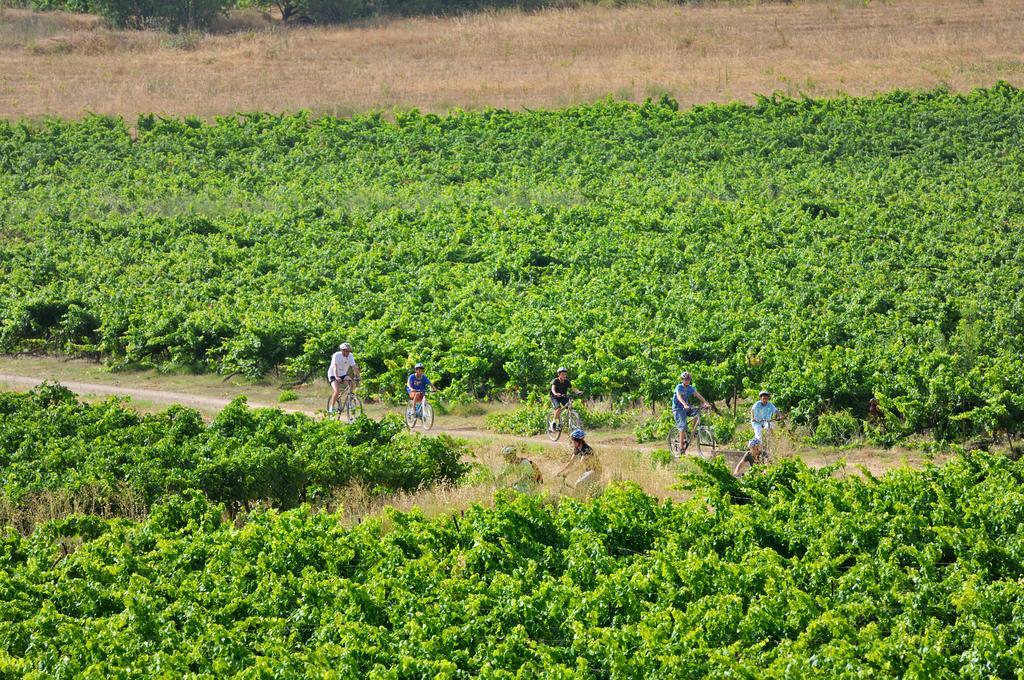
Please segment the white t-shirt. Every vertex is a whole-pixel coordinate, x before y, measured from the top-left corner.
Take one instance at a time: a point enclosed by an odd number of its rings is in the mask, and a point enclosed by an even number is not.
[[[334,377],[339,378],[343,378],[347,376],[351,368],[357,367],[354,357],[350,351],[347,357],[340,351],[336,351],[333,355],[328,371],[328,378]]]

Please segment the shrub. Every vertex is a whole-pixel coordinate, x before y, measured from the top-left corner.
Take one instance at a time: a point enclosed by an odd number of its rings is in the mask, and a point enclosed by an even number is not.
[[[527,436],[543,433],[547,427],[550,410],[544,402],[537,400],[532,400],[511,411],[487,415],[485,420],[487,427],[499,433],[512,434]]]
[[[819,418],[813,434],[809,440],[814,444],[821,445],[842,446],[848,444],[852,438],[858,434],[860,429],[860,422],[846,410],[833,413],[823,413]]]
[[[634,435],[640,443],[665,440],[674,425],[674,420],[671,409],[664,409],[656,416],[647,419],[639,423],[634,429]],[[735,416],[727,412],[722,414],[708,413],[703,416],[705,424],[712,427],[716,440],[719,445],[730,443],[745,420],[742,413]]]
[[[177,406],[159,414],[140,415],[114,400],[96,404],[80,404],[66,388],[48,383],[27,394],[0,393],[0,463],[4,473],[0,483],[0,502],[24,508],[38,495],[53,492],[77,495],[87,493],[112,511],[126,491],[147,507],[169,494],[197,489],[211,499],[234,509],[260,500],[282,508],[293,507],[330,488],[358,484],[377,493],[413,490],[435,484],[455,484],[468,469],[461,461],[467,449],[448,436],[426,437],[407,435],[403,421],[393,414],[377,422],[364,417],[349,425],[274,409],[250,409],[242,397],[232,402],[207,426],[197,411]]]
[[[155,28],[177,32],[183,30],[189,31],[206,29],[212,24],[213,20],[234,3],[229,0],[91,0],[90,9],[116,27],[141,29]]]
[[[361,0],[302,0],[300,4],[302,8],[301,15],[308,20],[318,24],[333,23],[342,23],[374,15],[374,3]]]
[[[671,451],[665,448],[658,448],[651,452],[651,461],[658,465],[670,465],[675,462],[675,460],[672,455]]]
[[[382,15],[402,15],[407,16],[460,14],[479,10],[513,8],[532,10],[555,5],[577,4],[571,0],[361,0],[243,0],[238,6],[254,6],[266,9],[276,9],[284,21],[301,20],[317,23],[340,23]]]
[[[737,432],[747,421],[746,414],[742,412],[738,412],[735,416],[729,412],[724,412],[720,414],[711,413],[705,416],[706,423],[712,427],[716,441],[720,445],[727,444],[732,442]]]
[[[553,410],[546,399],[533,398],[512,411],[488,415],[486,419],[487,427],[497,432],[530,436],[545,432]],[[580,416],[584,429],[619,428],[630,420],[629,415],[612,411],[590,411],[582,401],[574,402],[574,408]]]
[[[364,0],[250,0],[238,4],[242,6],[255,6],[265,10],[276,9],[284,21],[302,20],[314,23],[340,23],[371,16],[375,13],[377,3]]]
[[[86,13],[92,11],[92,5],[91,0],[30,0],[30,2],[15,2],[12,6],[23,6],[28,5],[33,9],[39,11],[64,11]],[[0,2],[0,7],[4,4]]]
[[[611,429],[621,427],[629,422],[632,417],[628,414],[619,412],[612,410],[592,410],[586,406],[584,402],[575,402],[574,407],[581,417],[585,428],[600,429]]]
[[[642,443],[665,439],[668,435],[674,424],[673,416],[671,409],[663,409],[660,413],[639,423],[634,429],[634,434],[638,442]]]
[[[298,395],[295,391],[290,389],[286,389],[281,392],[278,398],[278,402],[281,403],[289,402],[298,400]]]

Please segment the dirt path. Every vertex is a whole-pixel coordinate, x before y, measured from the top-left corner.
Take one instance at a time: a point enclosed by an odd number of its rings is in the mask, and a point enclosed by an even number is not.
[[[126,397],[140,401],[133,406],[142,410],[177,404],[201,410],[208,418],[229,404],[232,399],[249,391],[245,386],[198,380],[195,384],[195,391],[206,390],[208,394],[199,394],[183,388],[193,383],[177,381],[172,389],[161,388],[150,382],[146,386],[115,384],[76,379],[75,370],[81,372],[81,366],[63,361],[52,366],[44,360],[0,366],[0,389],[27,390],[61,375],[60,383],[80,396],[104,397],[109,396]],[[652,465],[650,453],[665,446],[661,443],[639,445],[629,431],[598,431],[591,440],[599,450],[604,479],[629,479],[639,484],[646,492],[659,497],[676,498],[680,493],[675,486],[679,469],[677,465]],[[478,461],[496,460],[501,446],[520,443],[531,445],[545,475],[551,475],[563,465],[569,448],[565,438],[553,443],[544,434],[530,437],[500,434],[484,428],[482,417],[478,422],[465,417],[441,416],[429,434],[446,434],[474,442]],[[786,442],[784,456],[797,456],[813,467],[821,467],[845,458],[847,465],[846,474],[858,474],[861,466],[876,476],[901,465],[919,466],[928,458],[919,451],[891,449],[864,448],[841,450],[809,448],[796,441]],[[401,500],[406,506],[423,505],[439,509],[452,503],[465,504],[489,497],[489,491],[478,498],[472,492],[462,492],[461,500],[450,498],[450,491],[427,490]],[[305,395],[305,403],[279,404],[274,401],[275,392],[263,387],[254,387],[256,399],[247,401],[253,408],[278,408],[287,412],[316,416],[321,412],[310,398],[310,394]],[[720,450],[730,468],[738,461],[741,452]],[[387,411],[375,405],[370,408],[374,418]],[[23,375],[31,370],[36,376]]]
[[[206,397],[180,392],[133,387],[124,387],[104,384],[61,380],[60,384],[79,395],[86,394],[105,396],[123,396],[140,399],[156,403],[169,405],[178,404],[195,408],[222,409],[230,403],[230,399],[211,397]],[[43,379],[32,377],[0,373],[0,383],[6,383],[16,388],[31,389],[43,383]],[[258,408],[276,407],[288,412],[298,412],[312,415],[311,411],[299,408],[250,402],[250,406]]]
[[[123,396],[158,404],[172,405],[176,404],[198,409],[221,410],[230,403],[231,398],[200,396],[185,392],[138,387],[130,387],[70,380],[61,380],[60,384],[79,395],[112,396]],[[483,430],[470,426],[449,427],[436,427],[430,430],[430,434],[447,434],[457,437],[473,439],[488,439],[497,438],[557,446],[565,446],[565,441],[553,442],[545,436],[526,437],[513,435],[501,435],[488,430]],[[45,378],[32,377],[7,373],[0,373],[0,384],[4,383],[18,389],[31,389],[43,383]],[[276,408],[289,413],[301,413],[312,417],[322,413],[312,408],[248,401],[249,406],[253,408]],[[629,447],[639,450],[652,450],[656,447],[636,445]]]
[[[242,392],[221,396],[201,395],[179,390],[157,389],[150,387],[115,385],[71,379],[60,379],[60,383],[79,395],[127,397],[158,405],[178,404],[206,411],[219,411]],[[926,458],[918,451],[865,448],[851,450],[809,449],[798,445],[784,455],[796,455],[815,468],[844,458],[851,469],[861,465],[875,474],[881,474],[892,467],[904,464],[919,465]],[[568,445],[565,439],[555,442],[543,435],[529,437],[496,433],[464,419],[459,423],[445,427],[444,423],[448,418],[441,416],[429,434],[448,434],[452,436],[498,446],[514,443],[521,443],[566,449]],[[639,444],[627,432],[605,432],[599,431],[592,440],[610,458],[633,452],[649,453],[665,446],[659,444]],[[41,376],[35,377],[0,371],[0,388],[5,384],[13,389],[26,390],[37,386],[45,380],[49,371],[40,370]],[[258,399],[247,401],[252,408],[277,408],[287,412],[316,416],[322,412],[309,405],[281,404]],[[720,451],[731,468],[738,461],[741,451]]]

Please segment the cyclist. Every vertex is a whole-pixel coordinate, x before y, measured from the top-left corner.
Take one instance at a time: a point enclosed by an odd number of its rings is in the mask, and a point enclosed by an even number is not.
[[[775,420],[778,413],[777,407],[770,401],[770,393],[766,390],[762,390],[759,394],[759,399],[751,406],[751,423],[754,433],[754,438],[758,443],[758,448],[763,441],[762,432],[764,429],[770,431],[773,426],[772,420]]]
[[[520,451],[516,446],[505,446],[501,452],[507,466],[501,476],[502,483],[522,493],[528,493],[535,490],[542,483],[543,479],[540,469],[533,461],[519,455]]]
[[[594,450],[585,440],[585,432],[581,429],[571,431],[570,438],[572,449],[570,458],[566,465],[554,476],[559,477],[564,477],[566,472],[574,463],[583,461],[589,457],[594,455]]]
[[[417,416],[422,418],[422,402],[428,388],[433,389],[431,381],[425,376],[423,363],[417,363],[414,368],[414,372],[408,376],[406,388],[410,399],[410,409],[414,409]]]
[[[688,445],[687,424],[688,417],[695,417],[699,412],[698,408],[693,405],[693,398],[697,397],[701,402],[704,408],[712,408],[707,401],[692,385],[692,375],[688,372],[683,372],[680,377],[680,382],[675,387],[672,401],[673,417],[679,432],[679,446],[681,452],[685,452]]]
[[[360,370],[351,351],[351,344],[344,342],[339,345],[339,350],[333,354],[328,370],[328,381],[332,388],[332,393],[328,406],[328,413],[333,413],[336,406],[342,406],[341,393],[342,384],[346,385],[346,395],[352,391],[354,384],[359,378]]]
[[[549,425],[549,430],[554,431],[560,427],[559,418],[563,407],[569,404],[571,390],[573,394],[580,394],[580,390],[573,390],[568,375],[567,368],[563,367],[559,367],[557,371],[557,377],[552,380],[549,395],[551,404],[554,409],[551,421]]]

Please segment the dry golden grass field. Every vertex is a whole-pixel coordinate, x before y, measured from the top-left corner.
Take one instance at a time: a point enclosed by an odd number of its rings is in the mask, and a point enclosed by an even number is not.
[[[238,111],[307,109],[341,115],[396,106],[441,112],[453,107],[557,107],[610,95],[634,100],[667,93],[686,105],[711,101],[752,100],[756,94],[780,91],[793,96],[864,95],[896,88],[948,87],[961,91],[1003,80],[1024,86],[1024,17],[1021,0],[894,0],[890,1],[810,0],[788,4],[660,5],[619,8],[593,6],[582,9],[495,13],[455,18],[402,19],[349,28],[284,28],[257,15],[235,17],[235,30],[214,35],[184,36],[107,30],[90,17],[0,10],[0,118],[77,117],[88,111],[132,117],[141,112],[209,117]]]

